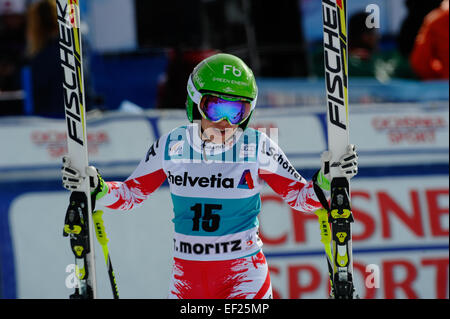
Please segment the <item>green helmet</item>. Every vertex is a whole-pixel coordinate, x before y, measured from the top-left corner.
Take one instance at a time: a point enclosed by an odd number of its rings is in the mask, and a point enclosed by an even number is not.
[[[251,109],[253,113],[256,103],[258,90],[252,70],[239,58],[229,54],[219,53],[205,59],[196,66],[189,77],[187,85],[187,95],[186,108],[187,116],[190,122],[201,118],[198,107],[204,94],[211,93],[234,97],[242,97],[251,100]],[[242,128],[245,129],[251,116],[243,123]]]

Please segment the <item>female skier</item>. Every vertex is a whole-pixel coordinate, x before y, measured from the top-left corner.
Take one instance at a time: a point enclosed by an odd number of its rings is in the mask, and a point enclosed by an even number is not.
[[[306,181],[292,166],[281,149],[264,133],[247,127],[256,104],[257,88],[253,73],[240,58],[227,54],[216,54],[204,60],[195,67],[188,80],[186,110],[190,124],[176,128],[155,141],[130,177],[123,182],[105,182],[92,166],[88,168],[87,175],[91,177],[91,189],[97,203],[112,209],[129,210],[138,206],[167,179],[170,187],[174,213],[173,266],[168,298],[221,298],[272,298],[272,290],[268,267],[262,249],[262,243],[258,235],[258,214],[261,208],[260,192],[265,182],[293,208],[302,212],[310,213],[322,207],[320,200],[328,199],[330,190],[328,165],[331,158],[330,152],[324,152],[321,157],[321,168],[310,181]],[[77,190],[81,182],[80,174],[70,166],[70,158],[64,156],[62,170],[64,187],[70,190]],[[353,145],[349,145],[347,152],[340,161],[342,174],[349,179],[357,173],[357,155]]]

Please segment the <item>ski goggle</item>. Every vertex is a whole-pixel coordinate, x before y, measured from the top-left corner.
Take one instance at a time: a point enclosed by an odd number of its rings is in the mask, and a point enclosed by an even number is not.
[[[215,94],[207,94],[202,97],[199,107],[199,110],[202,116],[208,120],[215,123],[219,122],[225,119],[232,125],[237,125],[241,124],[248,118],[250,114],[252,109],[251,102],[248,100],[237,99],[214,95]]]
[[[188,93],[193,102],[197,104],[202,117],[213,122],[219,122],[225,118],[230,124],[239,125],[243,123],[250,115],[256,104],[256,98],[252,100],[243,98],[219,95],[212,93],[200,93],[195,87],[192,81],[192,76],[189,76],[187,88]]]

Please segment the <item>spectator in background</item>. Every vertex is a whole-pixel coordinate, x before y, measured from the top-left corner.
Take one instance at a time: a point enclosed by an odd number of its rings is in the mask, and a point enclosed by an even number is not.
[[[406,17],[403,21],[401,25],[400,30],[397,37],[397,44],[399,51],[405,58],[409,58],[411,52],[413,48],[416,36],[422,24],[424,18],[428,13],[434,9],[438,8],[442,0],[403,0],[408,12]]]
[[[402,56],[396,48],[385,50],[380,50],[379,46],[381,38],[377,28],[368,28],[366,22],[370,18],[369,13],[362,11],[354,14],[349,18],[348,27],[348,72],[351,77],[361,77],[374,78],[381,82],[386,82],[394,78],[414,78],[415,75],[410,66],[408,60]],[[312,53],[313,62],[312,69],[315,75],[320,77],[324,77],[324,60],[323,45],[322,42],[316,51]]]
[[[392,78],[411,78],[415,76],[409,65],[408,60],[401,55],[397,49],[392,50],[380,51],[378,47],[381,38],[376,28],[368,28],[366,22],[369,16],[367,12],[359,12],[351,16],[349,20],[348,42],[349,50],[349,73],[352,76],[357,76],[374,77],[382,82],[388,81]]]
[[[366,21],[368,17],[368,13],[364,12],[360,12],[351,16],[349,20],[348,39],[349,37],[348,43],[349,57],[351,60],[348,64],[355,66],[352,75],[373,75],[373,56],[377,49],[380,36],[376,28],[366,28]]]
[[[60,66],[60,62],[58,40],[58,31],[57,14],[55,1],[47,0],[40,0],[29,6],[27,17],[27,53],[31,70],[32,94],[33,96],[34,114],[43,116],[56,117],[63,117],[64,115],[62,83],[63,75]]]
[[[219,52],[218,50],[210,49],[188,49],[174,48],[169,51],[168,58],[168,66],[165,75],[158,81],[157,94],[156,108],[165,109],[175,108],[184,109],[186,101],[186,82],[193,68],[204,59]]]
[[[441,79],[449,79],[449,0],[444,0],[440,7],[430,12],[425,18],[417,36],[413,49],[410,56],[410,62],[412,67],[419,77],[424,80]]]
[[[25,13],[26,9],[25,4],[25,0],[0,0],[0,98],[0,115],[19,115],[23,113],[23,102],[20,96],[21,84],[21,67],[23,63],[24,53],[26,44],[25,35]]]
[[[24,1],[18,0],[0,0],[0,70],[0,90],[10,91],[20,89],[20,65],[22,62],[23,53],[25,48],[25,5]]]

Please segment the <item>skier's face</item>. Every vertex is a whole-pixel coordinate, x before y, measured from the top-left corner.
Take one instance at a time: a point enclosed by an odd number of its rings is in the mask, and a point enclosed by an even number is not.
[[[202,128],[204,137],[208,139],[212,142],[217,144],[221,144],[225,143],[228,139],[232,137],[239,125],[233,125],[228,122],[229,121],[223,120],[219,122],[214,123],[202,117],[201,124]]]

